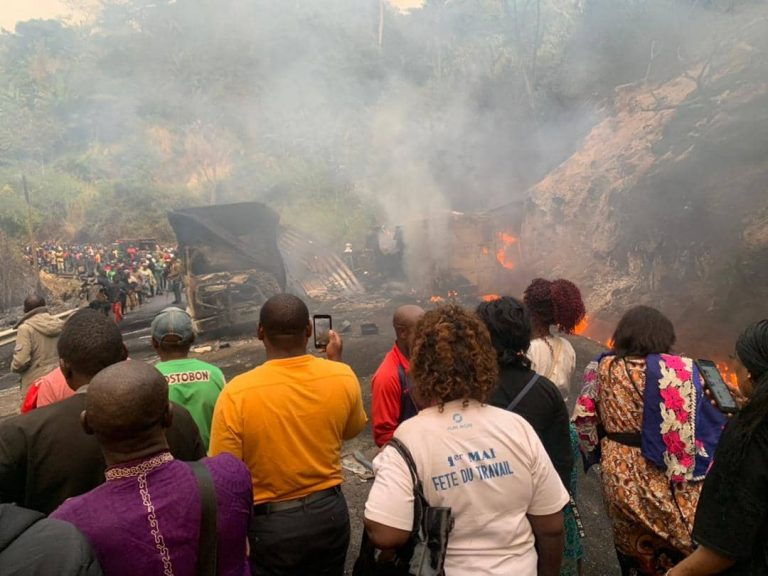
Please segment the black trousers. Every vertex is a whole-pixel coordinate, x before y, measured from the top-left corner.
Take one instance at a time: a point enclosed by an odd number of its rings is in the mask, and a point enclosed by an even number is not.
[[[252,576],[343,576],[350,537],[349,513],[344,495],[339,492],[299,508],[262,515],[254,515],[249,528],[250,558]]]

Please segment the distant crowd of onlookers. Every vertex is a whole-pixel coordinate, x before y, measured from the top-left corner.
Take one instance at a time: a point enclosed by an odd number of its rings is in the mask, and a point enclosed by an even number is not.
[[[182,265],[174,249],[162,246],[153,241],[138,241],[134,242],[120,242],[109,245],[93,244],[68,244],[56,242],[45,242],[33,248],[27,245],[25,252],[28,262],[51,274],[76,276],[82,280],[80,295],[91,307],[110,315],[118,322],[128,313],[155,296],[170,290],[174,296],[173,304],[180,304],[182,297],[183,275]]]
[[[95,276],[100,269],[108,270],[119,265],[136,268],[143,262],[147,262],[153,272],[162,270],[173,257],[175,250],[160,245],[153,241],[142,242],[120,242],[109,245],[97,244],[71,244],[56,242],[45,242],[33,247],[29,246],[25,247],[25,256],[30,264],[35,265],[40,269],[53,274],[72,274],[82,276]]]

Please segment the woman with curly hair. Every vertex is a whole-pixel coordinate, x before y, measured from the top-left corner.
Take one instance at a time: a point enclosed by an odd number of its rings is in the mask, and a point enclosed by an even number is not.
[[[691,528],[703,481],[711,462],[726,418],[706,400],[701,377],[692,359],[670,353],[676,338],[672,322],[658,310],[645,306],[637,306],[627,311],[619,322],[613,335],[614,349],[589,364],[584,375],[585,385],[576,403],[574,419],[586,465],[599,463],[603,497],[612,523],[615,548],[623,576],[659,576],[694,550]]]
[[[747,404],[728,424],[716,452],[713,466],[704,483],[696,513],[692,536],[699,546],[693,554],[666,574],[673,576],[703,576],[717,574],[732,576],[768,575],[768,320],[763,320],[746,328],[736,343],[736,356],[748,372],[748,377],[740,380],[741,391],[747,399]]]
[[[575,367],[576,355],[572,345],[559,334],[552,334],[552,326],[560,333],[572,334],[578,325],[585,318],[585,308],[580,291],[576,285],[565,279],[551,281],[537,277],[524,291],[524,301],[530,312],[532,321],[532,339],[528,355],[532,362],[535,371],[557,384],[566,402],[570,395],[570,381]]]
[[[415,393],[421,405],[430,406],[399,426],[394,435],[412,453],[429,505],[451,507],[455,523],[448,545],[444,572],[451,576],[529,574],[556,576],[559,571],[563,547],[563,509],[569,498],[541,442],[532,427],[521,416],[485,404],[496,385],[498,371],[495,351],[488,331],[478,317],[456,306],[446,306],[426,313],[416,328],[411,361],[411,373],[415,382]],[[401,548],[408,541],[413,525],[413,484],[405,461],[393,447],[387,445],[374,461],[376,478],[365,507],[365,525],[371,542],[380,550]]]

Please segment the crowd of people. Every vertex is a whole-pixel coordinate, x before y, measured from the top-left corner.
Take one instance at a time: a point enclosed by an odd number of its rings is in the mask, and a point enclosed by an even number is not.
[[[174,297],[173,304],[180,304],[184,280],[183,266],[174,249],[162,246],[153,241],[121,242],[106,246],[98,244],[65,244],[54,242],[45,242],[35,247],[27,246],[25,252],[27,260],[41,270],[57,275],[70,274],[82,279],[80,297],[88,302],[90,306],[112,316],[118,324],[125,315],[140,306],[146,301],[167,291],[172,292]]]
[[[628,310],[615,328],[613,348],[588,364],[572,415],[566,406],[576,361],[568,338],[585,314],[581,293],[570,281],[536,279],[519,299],[507,295],[469,310],[451,303],[426,312],[415,305],[394,310],[395,343],[372,378],[372,432],[379,451],[373,462],[375,477],[364,509],[364,544],[372,553],[367,562],[361,549],[354,574],[405,574],[416,537],[420,492],[429,506],[450,509],[446,548],[431,545],[433,573],[562,576],[584,575],[583,529],[578,514],[577,466],[597,464],[622,575],[768,575],[768,319],[747,327],[735,346],[743,367],[741,409],[729,418],[715,406],[694,360],[674,352],[674,325],[657,309],[641,306]],[[96,310],[79,310],[60,327],[55,343],[57,368],[39,380],[41,399],[34,409],[0,423],[0,573],[121,575],[344,575],[350,539],[350,514],[342,490],[341,444],[362,432],[368,420],[357,375],[343,361],[342,337],[332,331],[323,358],[306,352],[313,331],[307,305],[294,295],[280,294],[269,299],[261,309],[257,335],[266,349],[266,362],[226,382],[219,368],[188,356],[195,336],[189,314],[174,306],[161,311],[151,324],[151,340],[161,360],[155,366],[129,359],[117,324]]]
[[[158,245],[155,241],[119,242],[110,245],[94,244],[71,244],[47,241],[35,246],[27,246],[24,254],[31,265],[35,265],[40,269],[52,274],[72,274],[82,276],[94,276],[100,267],[107,269],[120,265],[136,267],[144,260],[161,269],[170,261],[174,254],[174,249]]]

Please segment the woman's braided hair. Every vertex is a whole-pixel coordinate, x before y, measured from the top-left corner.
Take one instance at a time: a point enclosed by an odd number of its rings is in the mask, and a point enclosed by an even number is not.
[[[498,372],[495,350],[487,329],[477,316],[455,305],[446,305],[426,313],[416,327],[410,367],[411,374],[415,381],[415,392],[418,402],[423,405],[437,405],[441,411],[445,403],[461,399],[465,407],[471,399],[485,403],[496,385]]]
[[[561,279],[551,281],[541,278],[536,278],[524,292],[524,301],[532,317],[540,324],[547,327],[554,325],[562,332],[571,334],[585,316],[586,312],[579,288],[569,280]]]

